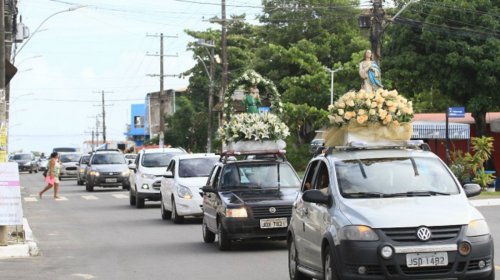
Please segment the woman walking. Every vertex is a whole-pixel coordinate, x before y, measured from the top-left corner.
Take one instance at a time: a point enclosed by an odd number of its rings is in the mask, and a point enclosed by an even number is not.
[[[46,178],[45,176],[45,181],[47,184],[43,190],[38,194],[40,199],[42,198],[43,193],[50,189],[50,188],[54,187],[54,197],[55,199],[59,198],[58,193],[59,183],[60,165],[58,161],[59,156],[57,152],[53,152],[50,156],[49,162],[48,165],[48,170]]]

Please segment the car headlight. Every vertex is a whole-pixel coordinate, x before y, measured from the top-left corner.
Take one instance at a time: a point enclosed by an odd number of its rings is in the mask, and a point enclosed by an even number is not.
[[[149,179],[153,180],[156,179],[156,176],[152,174],[147,174],[143,173],[142,172],[141,177],[145,179]]]
[[[189,188],[181,185],[177,185],[177,195],[181,198],[188,199],[192,199],[193,196]]]
[[[370,227],[362,225],[358,225],[354,226],[347,226],[341,229],[340,234],[340,239],[343,240],[367,241],[375,241],[379,239],[378,236]]]
[[[93,170],[91,171],[90,172],[91,177],[92,176],[96,176],[96,177],[100,176],[100,173],[97,171]]]
[[[25,166],[30,166],[31,164],[31,162],[28,162],[23,165]]]
[[[80,173],[84,173],[85,169],[86,168],[80,168],[79,171]]]
[[[226,217],[240,218],[244,218],[248,217],[246,209],[242,207],[243,208],[226,209]]]
[[[486,235],[490,233],[489,228],[485,220],[474,220],[469,223],[469,224],[467,228],[466,235],[467,236],[469,237],[476,236]]]
[[[130,174],[130,170],[126,169],[128,170],[123,171],[121,175],[125,177],[128,177]]]

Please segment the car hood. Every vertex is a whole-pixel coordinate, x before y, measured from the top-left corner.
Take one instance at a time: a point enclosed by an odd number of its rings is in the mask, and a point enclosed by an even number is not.
[[[27,163],[29,163],[32,161],[28,160],[14,160],[12,161],[19,163],[17,164],[23,165]]]
[[[149,174],[157,176],[161,176],[166,174],[167,167],[142,167],[141,171],[145,174]]]
[[[128,166],[127,165],[115,164],[111,164],[107,165],[95,165],[91,168],[100,172],[122,172],[128,170]]]
[[[287,203],[293,203],[297,195],[298,189],[292,188],[282,188],[280,189],[271,189],[267,190],[259,189],[243,190],[225,191],[219,192],[221,198],[226,205],[235,204],[251,204],[253,205],[274,203],[278,204]]]
[[[483,216],[471,205],[466,197],[462,195],[451,195],[449,196],[417,197],[366,199],[344,199],[340,205],[340,210],[352,224],[365,225],[375,228],[401,227],[430,226],[457,225],[466,224],[475,219],[483,219]]]
[[[177,181],[179,184],[187,187],[194,188],[200,188],[206,185],[208,177],[189,177],[187,178],[178,178]]]

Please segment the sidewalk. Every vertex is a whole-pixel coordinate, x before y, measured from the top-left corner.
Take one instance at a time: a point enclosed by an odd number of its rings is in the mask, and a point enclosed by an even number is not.
[[[26,218],[24,218],[22,228],[19,233],[13,235],[9,234],[8,243],[8,246],[0,246],[0,259],[26,257],[35,256],[39,255],[39,251],[36,243],[34,239],[32,231],[28,223]],[[8,227],[9,233],[12,231],[15,233],[15,227]]]

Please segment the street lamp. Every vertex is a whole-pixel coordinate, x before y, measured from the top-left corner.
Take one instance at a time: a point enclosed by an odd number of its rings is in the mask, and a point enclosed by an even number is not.
[[[202,39],[197,40],[197,44],[203,46],[207,52],[210,58],[210,71],[208,71],[206,65],[200,56],[195,56],[203,65],[208,76],[209,80],[209,90],[208,111],[207,146],[207,153],[211,153],[212,143],[212,119],[213,99],[213,95],[214,83],[213,79],[215,68],[214,61],[218,61],[218,57],[214,53],[215,46],[212,41],[206,41]],[[210,51],[207,50],[210,48]]]
[[[54,13],[50,15],[46,18],[40,23],[32,34],[26,40],[14,54],[12,59],[14,62],[15,58],[24,47],[31,39],[37,32],[39,32],[43,24],[51,18],[57,15],[62,13],[74,11],[81,8],[85,7],[87,6],[82,5],[78,5],[80,6],[71,7],[67,9]]]
[[[333,70],[325,66],[324,65],[324,69],[330,72],[331,76],[331,87],[330,91],[331,91],[330,101],[330,105],[333,105],[334,89],[334,74],[339,71],[343,69],[344,68],[340,67],[336,69]]]

